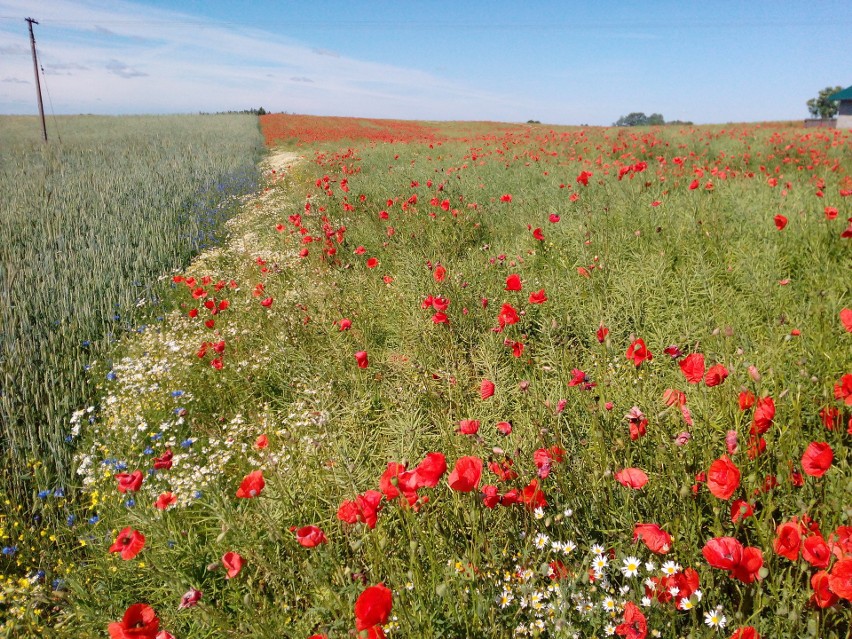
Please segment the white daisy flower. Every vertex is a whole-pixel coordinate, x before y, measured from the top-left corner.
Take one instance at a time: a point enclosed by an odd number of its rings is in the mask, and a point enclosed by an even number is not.
[[[623,561],[623,566],[621,570],[625,577],[633,577],[637,575],[639,570],[640,562],[638,558],[631,556],[627,556]]]
[[[722,607],[720,606],[711,611],[705,613],[704,617],[706,625],[712,628],[723,629],[727,623],[727,619],[722,613]]]

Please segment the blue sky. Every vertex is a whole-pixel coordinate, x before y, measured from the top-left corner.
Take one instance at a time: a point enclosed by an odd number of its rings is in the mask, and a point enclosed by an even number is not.
[[[608,125],[629,111],[660,112],[667,118],[712,123],[799,119],[807,116],[805,102],[827,85],[852,86],[852,4],[848,0],[809,2],[743,0],[737,1],[582,2],[477,0],[433,1],[231,1],[0,0],[0,113],[36,113],[36,101],[25,16],[41,21],[35,29],[49,113],[164,113],[235,110],[261,106],[271,111],[368,117],[518,121],[536,119],[546,123]]]

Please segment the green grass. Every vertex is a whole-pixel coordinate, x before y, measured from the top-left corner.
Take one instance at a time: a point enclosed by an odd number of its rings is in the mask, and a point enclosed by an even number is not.
[[[77,117],[57,118],[49,145],[40,143],[34,118],[10,117],[0,118],[0,189],[3,195],[0,235],[0,374],[3,390],[0,400],[0,440],[3,452],[0,464],[9,481],[5,487],[18,501],[35,492],[35,484],[68,488],[71,457],[69,415],[91,395],[83,367],[104,356],[121,336],[163,313],[157,307],[158,277],[186,264],[193,254],[215,243],[223,222],[238,207],[237,197],[254,187],[260,138],[255,119],[249,116],[165,117]]]
[[[808,604],[813,566],[779,556],[772,548],[778,524],[808,514],[826,537],[850,524],[849,407],[834,397],[833,385],[852,370],[851,338],[838,316],[850,303],[850,239],[840,238],[850,211],[850,137],[840,132],[814,134],[788,127],[741,126],[689,129],[552,131],[543,126],[434,144],[350,144],[352,150],[318,147],[288,172],[271,176],[267,192],[230,223],[230,241],[196,261],[167,293],[174,310],[163,321],[123,340],[111,361],[98,363],[92,376],[98,391],[91,424],[78,412],[82,433],[76,463],[83,486],[77,520],[59,533],[76,546],[64,565],[46,569],[64,580],[56,634],[97,637],[133,603],[148,602],[175,636],[345,637],[355,630],[354,603],[367,586],[382,582],[394,591],[386,632],[393,637],[603,636],[620,623],[626,601],[638,605],[659,637],[727,637],[738,627],[754,625],[763,637],[847,637],[852,612],[846,600],[823,610]],[[385,499],[374,529],[340,521],[337,508],[378,485],[390,461],[416,466],[430,451],[444,453],[450,470],[463,455],[486,461],[480,485],[521,490],[540,474],[533,455],[556,445],[566,453],[539,482],[549,504],[539,512],[520,504],[487,508],[479,494],[451,491],[445,475],[414,509]],[[662,602],[642,606],[645,577],[658,577],[665,560],[698,571],[702,596],[688,612]],[[761,550],[764,570],[748,585],[709,565],[701,551],[709,539],[724,535]],[[737,430],[740,484],[729,501],[715,497],[695,478],[725,453],[727,431]],[[753,410],[740,411],[737,397],[745,390],[774,399],[777,410],[763,454],[751,459],[747,452]],[[720,386],[688,385],[676,361],[663,351],[671,344],[725,366],[731,374]],[[827,473],[796,487],[791,477],[811,441],[830,443],[835,457]],[[671,553],[658,557],[632,539],[636,523],[656,523],[673,536]],[[143,552],[127,562],[107,550],[128,525],[147,536]],[[255,499],[235,498],[244,475],[261,468],[267,485]],[[329,543],[310,549],[300,546],[290,527],[320,526]],[[138,493],[118,493],[114,474],[140,469],[146,477]],[[615,482],[614,472],[641,467],[650,482],[637,492]],[[648,418],[647,435],[632,441],[624,415],[636,405]],[[447,297],[449,325],[435,324],[423,301],[428,295]],[[643,338],[655,357],[636,368],[624,355],[634,338]],[[685,391],[694,426],[662,399],[668,388]],[[241,574],[226,580],[220,558],[231,550],[246,558]],[[732,523],[730,502],[740,497],[754,506],[755,517]],[[519,477],[500,483],[486,463],[509,460]],[[494,332],[504,302],[523,312],[516,323]],[[177,611],[180,597],[192,587],[204,593],[197,607]],[[598,544],[607,558],[606,579],[590,577]],[[721,631],[706,625],[704,616],[720,606],[728,625]],[[819,414],[823,408],[837,408],[843,421],[830,431]],[[154,459],[173,450],[174,467],[148,474]],[[152,504],[164,492],[174,492],[178,504],[162,512]],[[481,421],[476,437],[456,433],[463,418]],[[641,560],[637,576],[619,570],[628,556]],[[512,272],[523,279],[522,292],[503,290]],[[479,399],[481,379],[495,382],[494,397]],[[595,387],[568,386],[579,368]],[[549,301],[530,305],[528,295],[544,288]],[[514,357],[506,339],[526,345],[522,357]],[[620,165],[647,166],[618,180]],[[370,355],[367,369],[356,367],[355,351]],[[204,299],[229,306],[212,316]],[[782,232],[772,222],[779,212],[790,220]],[[438,262],[448,270],[443,283],[432,275]],[[575,181],[582,170],[593,172],[586,187]],[[603,344],[594,335],[602,323],[610,329]],[[511,435],[498,434],[499,421],[512,422]],[[826,220],[825,206],[838,207],[838,219]],[[686,430],[692,438],[681,447],[673,439]],[[573,550],[551,548],[551,541],[576,544]]]

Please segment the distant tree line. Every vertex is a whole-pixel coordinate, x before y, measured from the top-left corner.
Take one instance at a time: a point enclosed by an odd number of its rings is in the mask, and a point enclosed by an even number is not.
[[[232,110],[215,112],[214,114],[241,114],[260,115],[264,115],[268,113],[262,106],[256,109]],[[210,113],[204,112],[200,112],[201,115],[210,115]]]
[[[832,95],[841,91],[844,87],[838,86],[833,87],[829,86],[818,92],[818,96],[807,101],[807,107],[810,114],[813,118],[830,119],[837,115],[839,108],[839,102],[827,99]]]
[[[635,126],[650,126],[673,125],[692,125],[692,121],[684,121],[678,120],[667,122],[661,114],[655,113],[648,115],[642,112],[634,112],[625,116],[621,116],[613,125],[618,127]]]

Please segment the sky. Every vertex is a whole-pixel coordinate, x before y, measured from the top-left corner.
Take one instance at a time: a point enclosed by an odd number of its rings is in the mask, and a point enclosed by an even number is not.
[[[210,112],[264,107],[267,111],[322,115],[430,120],[479,120],[606,125],[631,112],[661,113],[666,119],[710,123],[792,120],[807,117],[806,102],[826,86],[852,86],[852,3],[848,0],[794,1],[790,0],[678,1],[411,0],[232,0],[0,0],[0,114],[36,114],[37,103],[26,16],[34,19],[46,114],[105,114]]]

